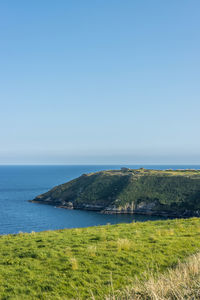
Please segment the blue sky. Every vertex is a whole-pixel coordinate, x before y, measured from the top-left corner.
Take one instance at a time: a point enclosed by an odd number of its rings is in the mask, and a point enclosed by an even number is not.
[[[1,0],[0,6],[0,164],[21,163],[25,164],[44,163],[161,163],[200,163],[200,141],[199,136],[200,116],[200,20],[199,16],[200,6],[199,0],[170,0],[166,1],[154,0],[130,0],[86,0],[60,1],[45,0],[41,1]]]

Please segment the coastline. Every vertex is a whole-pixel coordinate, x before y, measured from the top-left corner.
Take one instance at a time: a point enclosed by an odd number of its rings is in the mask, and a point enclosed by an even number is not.
[[[200,217],[200,211],[196,211],[186,210],[181,213],[173,212],[162,211],[142,210],[143,209],[128,210],[122,209],[124,210],[110,209],[100,209],[95,206],[92,207],[91,205],[83,206],[69,207],[62,205],[56,205],[56,203],[50,202],[39,201],[33,200],[29,200],[29,202],[39,204],[49,205],[53,206],[57,208],[60,208],[68,210],[78,210],[93,211],[98,212],[102,214],[106,214],[115,215],[115,214],[122,215],[139,215],[154,216],[170,218],[185,218]]]

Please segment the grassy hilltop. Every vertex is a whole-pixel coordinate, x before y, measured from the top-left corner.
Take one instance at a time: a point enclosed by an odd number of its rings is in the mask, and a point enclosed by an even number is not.
[[[25,300],[36,299],[50,300],[79,299],[103,299],[113,291],[122,290],[127,286],[137,286],[136,277],[149,286],[148,279],[153,275],[162,273],[170,267],[175,267],[179,261],[184,261],[188,255],[196,254],[200,248],[200,218],[195,218],[138,223],[100,226],[88,228],[52,231],[26,234],[0,236],[0,299],[21,299]],[[144,296],[129,299],[144,299],[146,289],[139,287],[139,294]],[[199,262],[193,268],[193,273],[199,276]],[[192,277],[198,292],[199,281]],[[157,283],[157,288],[161,294],[164,290]],[[184,272],[184,284],[188,278]],[[191,297],[183,299],[200,299],[192,297],[193,293]],[[165,280],[163,285],[167,288]],[[167,281],[168,286],[171,281]],[[132,291],[130,295],[135,293]]]
[[[37,202],[56,205],[60,207],[72,209],[84,209],[101,211],[105,213],[136,213],[173,216],[177,217],[200,216],[200,170],[154,170],[140,169],[136,170],[132,169],[123,168],[120,170],[103,171],[89,174],[84,174],[78,178],[54,188],[48,192],[35,198],[33,202]]]

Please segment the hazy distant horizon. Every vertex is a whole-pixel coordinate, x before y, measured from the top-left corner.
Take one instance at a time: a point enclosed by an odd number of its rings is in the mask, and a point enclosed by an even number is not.
[[[196,153],[192,155],[185,153],[178,153],[174,154],[169,152],[165,154],[155,153],[149,153],[148,155],[145,153],[136,154],[129,154],[127,153],[123,154],[117,153],[113,151],[113,154],[105,154],[100,155],[93,153],[90,154],[84,153],[81,155],[76,154],[72,155],[68,155],[63,153],[45,153],[43,152],[34,156],[34,152],[30,155],[17,153],[17,156],[11,155],[7,157],[5,156],[3,160],[0,155],[0,165],[196,165],[200,164],[200,155]]]
[[[136,165],[145,164],[149,165],[158,164],[162,165],[164,164],[168,165],[172,164],[176,165],[177,164],[183,165],[188,164],[193,164],[195,165],[200,164],[200,154],[194,152],[193,155],[181,152],[176,151],[175,154],[171,151],[166,152],[163,154],[158,152],[153,153],[152,149],[148,154],[142,151],[139,153],[127,153],[121,154],[116,151],[112,151],[108,154],[105,152],[101,154],[92,153],[84,151],[82,155],[74,154],[65,154],[64,151],[60,152],[50,152],[32,153],[31,154],[25,153],[7,154],[1,153],[0,149],[0,165],[16,165],[14,164],[21,165],[105,165],[120,165],[129,164]]]
[[[44,164],[40,163],[42,164],[33,163],[35,164],[27,163],[9,163],[11,164],[6,163],[2,163],[0,166],[155,166],[153,165],[158,166],[199,166],[200,168],[200,163],[195,164],[193,163],[183,163],[185,164],[179,163],[157,163],[144,163],[138,164],[140,163],[120,164],[107,164],[109,163],[103,164],[104,163],[98,164],[91,163],[85,164],[86,163],[74,164],[76,163],[69,164],[71,163],[65,164],[66,163],[60,164],[52,164],[48,163]]]
[[[35,160],[26,161],[20,160],[22,161],[0,161],[0,165],[117,165],[121,166],[128,165],[138,166],[147,165],[194,165],[200,165],[200,159],[193,157],[194,158],[190,160],[188,159],[182,159],[176,160],[169,157],[168,159],[156,159],[152,160],[146,159],[134,160],[123,158],[125,159],[111,159],[103,157],[91,158],[83,159],[81,156],[81,158],[61,160],[60,161],[52,160],[45,160],[33,161]]]

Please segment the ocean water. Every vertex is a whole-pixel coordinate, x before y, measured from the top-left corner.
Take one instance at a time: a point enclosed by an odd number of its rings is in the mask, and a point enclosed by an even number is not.
[[[138,215],[104,215],[97,212],[74,210],[68,210],[57,208],[53,206],[37,204],[28,202],[28,200],[32,200],[36,196],[47,191],[56,185],[60,184],[75,178],[83,174],[96,171],[121,168],[121,166],[104,166],[100,165],[96,166],[92,165],[88,166],[79,166],[0,166],[0,234],[49,230],[68,228],[86,227],[90,226],[103,225],[108,223],[113,224],[126,222],[141,221],[160,219],[161,218]],[[199,169],[200,166],[165,166],[151,165],[132,166],[130,165],[125,167],[135,168],[142,167],[148,168],[163,169],[171,168],[175,169],[190,168]]]

